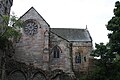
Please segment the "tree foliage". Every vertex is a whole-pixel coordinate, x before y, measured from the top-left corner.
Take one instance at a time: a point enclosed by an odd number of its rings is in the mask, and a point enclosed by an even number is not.
[[[14,39],[16,39],[19,35],[20,37],[20,34],[18,30],[19,27],[22,26],[22,22],[18,20],[17,20],[15,16],[10,16],[10,20],[9,21],[9,16],[4,15],[0,15],[0,21],[1,19],[0,26],[0,53],[1,57],[0,55],[1,63],[0,65],[1,69],[1,76],[0,74],[1,80],[5,80],[5,76],[6,66],[6,62],[13,56],[14,52],[14,47],[13,42],[14,44]],[[11,24],[8,24],[9,23]]]
[[[94,49],[93,52],[92,56],[96,57],[100,57],[100,59],[96,59],[95,62],[96,67],[92,74],[90,76],[87,80],[119,80],[120,78],[120,3],[118,0],[115,4],[115,7],[113,11],[114,13],[114,15],[111,20],[109,20],[107,25],[106,26],[107,30],[111,31],[110,32],[108,35],[109,40],[108,44],[104,45],[103,43],[97,44],[96,44],[95,48],[96,47],[95,51]]]
[[[87,80],[118,80],[120,75],[120,71],[119,66],[120,68],[120,63],[119,58],[117,61],[116,56],[114,52],[112,53],[111,54],[111,49],[110,49],[108,44],[106,45],[102,43],[98,44],[97,43],[95,47],[96,47],[95,51],[94,49],[93,52],[92,56],[99,57],[101,58],[95,60],[95,68],[93,72],[92,71],[92,75],[91,73],[90,76]]]
[[[118,0],[115,4],[114,15],[110,21],[109,20],[107,26],[107,30],[111,31],[112,32],[108,34],[109,41],[109,45],[111,50],[111,53],[115,52],[117,52],[115,53],[120,55],[120,3]]]
[[[20,36],[20,32],[18,31],[18,27],[19,29],[21,25],[22,27],[22,22],[16,19],[18,18],[13,15],[12,17],[11,15],[9,20],[9,16],[3,15],[1,16],[2,20],[2,21],[0,25],[0,50],[2,50],[4,52],[8,52],[9,50],[8,49],[8,45],[10,50],[10,47],[14,47],[12,45],[14,41],[14,39],[15,39]]]

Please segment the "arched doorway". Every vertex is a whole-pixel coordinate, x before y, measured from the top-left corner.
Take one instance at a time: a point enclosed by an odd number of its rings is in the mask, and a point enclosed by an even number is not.
[[[46,80],[46,79],[45,75],[39,72],[37,73],[35,73],[32,80]]]
[[[26,78],[23,72],[21,71],[15,71],[13,72],[9,75],[8,80],[26,80]]]

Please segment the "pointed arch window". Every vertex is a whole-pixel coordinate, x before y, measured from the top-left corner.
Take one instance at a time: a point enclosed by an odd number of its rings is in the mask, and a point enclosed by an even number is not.
[[[75,63],[81,63],[81,54],[78,52],[76,52],[75,55]]]
[[[59,58],[60,56],[61,50],[59,46],[55,46],[56,47],[53,47],[52,51],[54,59],[55,58]]]

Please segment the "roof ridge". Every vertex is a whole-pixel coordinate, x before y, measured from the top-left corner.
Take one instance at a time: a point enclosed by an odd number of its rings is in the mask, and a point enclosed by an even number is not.
[[[18,20],[19,20],[31,10],[33,9],[36,13],[37,11],[37,13],[43,20],[43,22],[44,20],[49,27],[50,27],[50,26],[46,20],[42,17],[40,13],[38,13],[38,12],[33,6],[29,9],[27,9],[29,10],[25,12]]]
[[[50,28],[53,29],[70,29],[81,30],[85,30],[87,29],[79,28]]]
[[[62,37],[63,37],[63,38],[68,40],[69,41],[92,41],[90,37],[90,34],[89,34],[87,29],[83,29],[69,28],[51,28],[51,30],[49,30]]]

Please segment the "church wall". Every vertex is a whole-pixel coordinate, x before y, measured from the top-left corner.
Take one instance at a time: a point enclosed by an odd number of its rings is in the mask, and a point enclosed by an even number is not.
[[[29,19],[33,19],[37,21],[38,21],[38,22],[40,26],[38,27],[42,27],[44,29],[48,29],[49,31],[49,26],[46,22],[45,19],[44,21],[41,15],[38,14],[40,13],[36,13],[38,12],[33,9],[31,9],[31,10],[26,13],[28,14],[23,15],[21,19],[20,17],[20,20],[25,21]]]
[[[90,55],[92,48],[92,43],[90,42],[73,42],[72,49],[73,65],[74,72],[75,71],[81,71],[82,72],[87,71],[87,70],[89,66],[89,61]],[[80,63],[76,63],[75,59],[76,61],[76,53],[80,53],[80,61],[81,59]]]
[[[72,71],[71,61],[70,50],[70,45],[69,47],[70,43],[69,42],[63,39],[52,33],[50,35],[50,67],[52,71],[56,69],[60,69],[67,73],[73,72]],[[60,56],[59,58],[54,58],[53,55],[54,57],[52,50],[53,47],[56,46],[56,45],[60,47],[61,51]]]
[[[16,45],[15,59],[19,61],[24,62],[27,64],[32,63],[37,67],[38,67],[42,68],[42,64],[43,58],[42,56],[44,47],[44,31],[41,29],[38,30],[41,31],[37,34],[31,37],[24,34],[22,36],[20,40]]]
[[[13,79],[17,79],[20,77],[21,80],[25,80],[25,77],[26,76],[27,76],[26,78],[29,79],[31,78],[36,79],[40,78],[41,80],[41,73],[39,72],[47,73],[48,70],[48,73],[50,68],[51,70],[51,72],[57,71],[58,70],[57,74],[55,72],[55,74],[51,73],[47,76],[44,74],[43,80],[47,80],[44,78],[45,76],[51,78],[56,76],[56,75],[62,74],[62,70],[61,72],[58,69],[63,70],[66,73],[73,73],[72,68],[73,66],[74,71],[81,71],[87,69],[89,61],[89,53],[91,52],[92,48],[91,49],[92,43],[90,42],[73,42],[72,49],[71,51],[71,43],[68,41],[57,35],[51,32],[49,36],[49,26],[47,23],[37,11],[34,11],[36,10],[32,8],[20,18],[20,20],[25,21],[31,19],[29,20],[34,20],[38,26],[37,32],[38,33],[31,36],[30,34],[30,36],[26,34],[25,33],[23,27],[24,29],[24,25],[20,30],[22,34],[20,38],[21,39],[17,41],[15,47],[15,53],[11,59],[11,60],[6,61],[6,68],[9,70],[6,70],[8,80],[10,76]],[[3,7],[4,4],[2,3],[2,7],[0,11],[0,14],[7,14],[9,15],[11,5],[12,6],[11,2],[14,0],[8,0],[8,2],[5,7]],[[76,64],[74,58],[75,60],[75,54],[76,52],[80,52],[81,54],[81,56],[86,56],[86,61],[83,62],[83,58],[80,59],[82,59],[80,64]],[[53,48],[57,45],[58,46],[60,51],[60,55],[59,58],[54,58],[53,55],[53,51],[52,53]],[[2,61],[1,55],[0,55],[0,61]],[[0,22],[1,24],[2,20],[0,17]],[[57,78],[53,80],[57,80],[60,78]],[[0,62],[1,65],[3,63],[1,62]],[[71,63],[72,61],[73,59],[73,63]],[[22,75],[25,73],[26,75]],[[21,79],[21,75],[23,76]],[[42,72],[45,71],[46,69],[46,72]],[[5,9],[6,6],[7,9]],[[72,57],[71,55],[72,52]],[[1,4],[1,0],[0,2]],[[49,41],[50,39],[50,43]],[[1,54],[1,50],[0,52]],[[0,73],[1,75],[1,71]],[[17,73],[17,77],[16,75]]]
[[[48,26],[43,19],[39,16],[37,12],[35,12],[32,8],[31,11],[24,15],[21,19],[23,21],[29,20],[30,19],[35,20],[38,26],[37,34],[36,34],[32,36],[30,34],[30,36],[26,34],[25,33],[23,27],[21,30],[22,35],[18,43],[16,43],[16,51],[14,57],[17,61],[23,62],[27,64],[33,64],[34,66],[35,67],[40,68],[44,70],[48,69],[48,63],[43,64],[45,63],[44,62],[43,57],[44,59],[43,51],[46,45],[45,42],[45,35],[44,35],[47,30],[48,32],[49,28]],[[46,41],[49,41],[49,37],[47,38],[48,40]],[[48,53],[50,52],[48,52],[47,55],[49,55]]]

